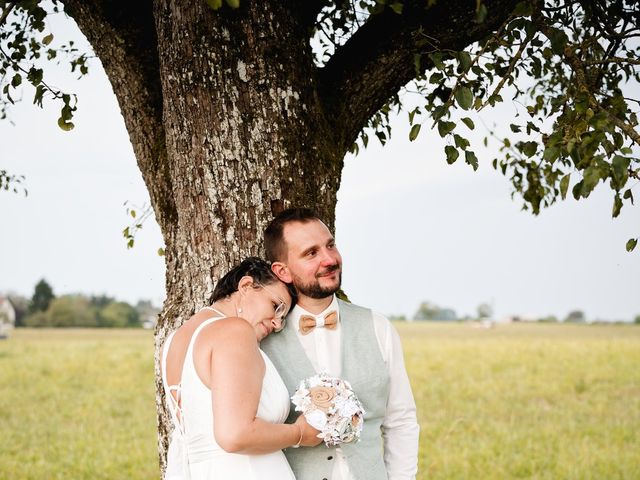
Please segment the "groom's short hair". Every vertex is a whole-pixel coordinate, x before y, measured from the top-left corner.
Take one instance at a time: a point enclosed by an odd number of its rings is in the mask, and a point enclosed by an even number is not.
[[[265,229],[264,236],[264,242],[266,257],[269,262],[282,261],[286,254],[286,245],[283,234],[285,225],[289,223],[296,222],[307,223],[314,220],[322,221],[313,210],[306,208],[290,208],[283,211],[274,218]]]

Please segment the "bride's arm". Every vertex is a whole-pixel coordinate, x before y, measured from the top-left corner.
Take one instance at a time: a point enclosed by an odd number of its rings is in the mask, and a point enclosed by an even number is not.
[[[264,360],[259,352],[254,329],[243,319],[228,318],[218,322],[216,335],[212,345],[210,383],[214,421],[214,433],[216,441],[225,451],[234,453],[255,454],[269,453],[298,444],[305,446],[315,446],[321,441],[315,436],[318,432],[307,424],[302,416],[295,424],[272,424],[256,417],[265,369]]]

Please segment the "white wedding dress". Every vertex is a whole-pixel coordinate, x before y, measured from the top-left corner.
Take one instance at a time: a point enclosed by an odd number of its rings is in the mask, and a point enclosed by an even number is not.
[[[174,332],[168,337],[163,350],[162,363],[162,378],[166,397],[174,426],[167,458],[166,480],[250,480],[254,479],[269,480],[296,480],[282,451],[259,455],[250,455],[227,453],[216,442],[213,432],[212,393],[202,382],[196,372],[193,360],[193,346],[200,331],[209,324],[224,317],[219,312],[215,311],[219,316],[204,321],[195,331],[188,346],[183,367],[180,385],[169,386],[166,377],[166,358]],[[257,414],[259,418],[272,423],[283,423],[289,414],[290,399],[285,385],[267,355],[260,350],[265,362],[266,367]],[[171,391],[180,391],[181,406],[178,406]]]

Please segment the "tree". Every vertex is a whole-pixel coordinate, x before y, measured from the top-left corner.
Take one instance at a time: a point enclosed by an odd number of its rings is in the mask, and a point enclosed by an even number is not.
[[[413,317],[414,320],[423,320],[446,321],[456,320],[457,318],[455,311],[449,308],[442,308],[434,304],[427,302],[422,302]]]
[[[92,306],[99,310],[104,308],[115,301],[115,299],[104,294],[98,296],[94,295],[89,298],[89,301]]]
[[[527,208],[535,212],[572,192],[576,198],[586,198],[598,183],[607,181],[614,194],[613,215],[634,198],[627,184],[638,178],[638,160],[632,156],[631,146],[640,144],[634,100],[623,94],[624,81],[637,79],[637,44],[627,41],[638,34],[638,5],[630,0],[545,2],[541,0],[441,1],[434,0],[288,1],[217,0],[133,2],[97,0],[65,0],[64,7],[91,42],[113,85],[166,247],[167,298],[156,332],[156,346],[161,346],[167,333],[209,300],[216,278],[243,257],[261,252],[261,231],[272,216],[289,205],[312,206],[332,227],[344,153],[365,147],[373,134],[384,144],[392,133],[387,119],[391,109],[402,108],[407,96],[417,92],[407,109],[413,140],[426,122],[449,141],[443,156],[450,164],[461,159],[476,169],[478,160],[464,132],[475,127],[467,112],[500,102],[505,91],[524,107],[511,127],[514,137],[503,140],[503,155],[493,163],[508,177]],[[71,129],[76,97],[47,85],[39,60],[69,55],[71,67],[83,75],[87,70],[87,55],[66,44],[55,46],[46,29],[46,12],[38,2],[0,1],[1,81],[5,106],[12,102],[24,81],[35,87],[35,104],[49,97],[61,103],[60,128]],[[161,453],[166,446],[168,418],[159,392],[158,399]],[[17,179],[1,171],[0,188],[16,184]],[[530,88],[523,88],[522,77],[530,76]],[[312,51],[310,38],[320,47]]]
[[[128,327],[136,327],[140,326],[140,321],[138,311],[127,303],[123,302],[111,302],[99,311],[99,326],[123,328]]]
[[[586,318],[584,312],[580,310],[572,310],[574,311],[570,311],[564,321],[566,322],[577,323],[582,323],[586,322]]]
[[[56,299],[52,302],[47,314],[49,318],[49,326],[54,327],[93,327],[97,326],[97,319],[96,312],[86,297],[79,295],[65,295]]]
[[[55,297],[55,296],[51,287],[46,281],[45,279],[41,279],[36,285],[34,289],[34,293],[31,299],[30,310],[31,313],[44,312],[48,309],[51,302]]]
[[[635,320],[634,318],[634,323],[636,324],[640,324],[640,315],[636,315]]]
[[[487,303],[481,303],[477,308],[477,314],[479,319],[487,319],[492,317],[493,313],[493,309],[491,305]]]

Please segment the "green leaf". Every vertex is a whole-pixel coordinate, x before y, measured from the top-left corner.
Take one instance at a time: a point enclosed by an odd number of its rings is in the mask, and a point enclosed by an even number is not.
[[[634,203],[633,195],[631,189],[627,189],[623,195],[624,200],[625,199],[630,199],[632,206]]]
[[[612,212],[612,218],[616,218],[619,214],[623,205],[622,201],[618,193],[614,197],[614,202]]]
[[[621,190],[625,185],[628,179],[628,170],[631,159],[627,157],[616,155],[613,159],[611,166],[612,172],[612,178],[615,190]]]
[[[561,198],[565,201],[566,197],[570,180],[570,174],[567,174],[562,178],[560,182],[560,186]]]
[[[13,77],[11,82],[11,86],[15,88],[21,84],[22,82],[22,75],[21,77],[20,73],[16,73]]]
[[[396,14],[402,14],[403,8],[403,3],[399,2],[395,2],[389,6]]]
[[[485,21],[488,12],[486,7],[483,2],[478,1],[477,3],[476,14],[476,23],[482,23]]]
[[[457,134],[454,134],[454,140],[456,147],[457,147],[463,150],[467,150],[465,149],[470,146],[470,142],[465,138]]]
[[[136,218],[136,211],[134,210],[130,210],[130,215],[133,217],[131,218]]]
[[[414,67],[416,76],[420,76],[422,72],[421,67],[421,54],[417,53],[415,54],[414,55]]]
[[[42,108],[43,106],[43,99],[45,90],[43,85],[38,85],[35,92],[34,97],[33,103],[38,106]]]
[[[465,110],[469,110],[473,104],[474,99],[473,94],[469,88],[463,86],[458,89],[455,94],[455,98],[458,104],[461,108]]]
[[[459,156],[459,152],[458,151],[455,147],[448,145],[445,148],[446,160],[448,164],[452,164],[457,160]]]
[[[63,117],[60,117],[57,122],[59,127],[64,131],[69,131],[73,129],[75,125],[71,122],[67,122]]]
[[[536,142],[531,141],[529,142],[522,142],[519,146],[519,147],[523,154],[530,158],[534,156],[535,155],[537,151],[538,145]]]
[[[632,252],[635,248],[638,242],[638,241],[637,237],[636,239],[629,239],[626,244],[626,249],[628,252]]]
[[[162,248],[158,248],[157,252],[158,256],[165,256],[165,249],[161,247]]]
[[[35,86],[37,86],[41,83],[43,76],[43,71],[42,69],[38,69],[34,67],[31,67],[27,75],[27,79]]]
[[[470,55],[467,51],[462,51],[458,53],[458,58],[463,72],[467,72],[470,68],[472,64],[472,60]]]
[[[225,0],[227,4],[230,8],[235,9],[239,8],[240,4],[240,0]]]
[[[574,198],[577,200],[579,200],[581,196],[582,187],[583,185],[583,181],[581,180],[575,184],[572,189],[572,193]]]
[[[54,37],[53,34],[47,34],[42,40],[42,44],[46,46],[47,45],[49,45],[52,41]]]
[[[221,8],[222,6],[222,0],[206,0],[206,2],[210,8],[214,9],[212,10],[217,10]]]
[[[441,59],[442,59],[442,53],[437,52],[435,53],[429,54],[428,56],[431,60],[436,68],[439,70],[443,70],[446,68],[445,67]]]
[[[581,195],[582,197],[587,198],[593,190],[601,178],[599,170],[595,166],[590,166],[584,171],[582,184]]]
[[[415,124],[411,129],[409,136],[410,141],[414,141],[417,137],[419,133],[421,128],[421,124]]]
[[[543,155],[543,159],[549,162],[549,163],[553,163],[556,159],[558,159],[561,153],[561,149],[557,147],[549,146],[547,146],[544,151]]]
[[[517,133],[519,133],[521,131],[521,127],[515,124],[510,124],[510,128],[512,132]]]
[[[563,55],[565,46],[568,42],[568,38],[565,32],[559,29],[555,28],[550,29],[549,39],[550,39],[553,52],[559,55]]]
[[[518,3],[515,8],[513,14],[513,15],[518,16],[530,16],[532,13],[532,7],[530,3],[525,1],[521,1],[523,2]]]
[[[439,121],[438,124],[438,131],[441,137],[445,138],[444,137],[453,130],[456,126],[454,122],[444,121]]]
[[[478,169],[478,160],[474,152],[470,151],[465,151],[465,162],[473,167],[474,171]]]
[[[460,120],[471,130],[475,129],[475,125],[473,121],[468,117],[465,117]]]

